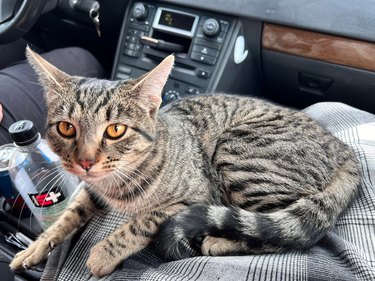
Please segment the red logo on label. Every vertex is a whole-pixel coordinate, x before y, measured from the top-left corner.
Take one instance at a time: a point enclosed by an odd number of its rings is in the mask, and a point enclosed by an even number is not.
[[[64,200],[66,198],[65,197],[62,192],[58,187],[57,187],[50,190],[46,193],[43,193],[29,194],[29,196],[33,203],[36,207],[46,207],[54,205]]]

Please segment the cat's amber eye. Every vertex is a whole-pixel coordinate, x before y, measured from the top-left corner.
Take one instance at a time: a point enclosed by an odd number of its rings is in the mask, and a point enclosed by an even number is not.
[[[107,127],[105,132],[105,136],[110,139],[115,140],[120,138],[126,133],[126,129],[127,129],[126,125],[120,124],[112,124]]]
[[[57,124],[57,130],[61,136],[62,136],[66,138],[72,138],[76,136],[76,130],[74,126],[70,123],[63,121],[62,121]]]

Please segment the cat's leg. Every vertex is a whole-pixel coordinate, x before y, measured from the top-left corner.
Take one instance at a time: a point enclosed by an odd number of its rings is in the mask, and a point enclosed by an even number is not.
[[[129,221],[91,249],[89,258],[87,262],[87,266],[93,275],[100,277],[110,274],[120,263],[131,255],[140,251],[146,247],[151,241],[154,236],[158,231],[160,225],[169,218],[187,208],[183,203],[159,210],[139,215]]]
[[[203,241],[202,243],[201,250],[202,254],[206,256],[221,256],[234,254],[237,255],[241,253],[245,253],[250,251],[246,242],[240,241],[234,241],[223,238],[210,236],[206,236]]]
[[[14,258],[10,264],[10,268],[13,270],[19,270],[28,269],[36,266],[43,261],[50,251],[63,242],[67,235],[85,223],[92,215],[95,212],[96,208],[89,195],[85,189],[82,189],[73,201],[65,211],[57,220],[57,221],[41,234],[38,239],[34,242],[25,250],[18,253]]]

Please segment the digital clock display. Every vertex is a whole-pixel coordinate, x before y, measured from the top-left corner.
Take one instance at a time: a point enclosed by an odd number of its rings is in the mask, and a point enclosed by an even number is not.
[[[190,32],[192,29],[196,17],[185,14],[179,13],[173,11],[167,10],[162,10],[160,16],[158,24],[161,25],[173,28],[184,30]]]

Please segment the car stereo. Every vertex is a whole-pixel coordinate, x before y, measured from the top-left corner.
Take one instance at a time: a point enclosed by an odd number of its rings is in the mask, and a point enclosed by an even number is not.
[[[162,8],[159,7],[156,12],[155,19],[154,18],[153,28],[155,29],[178,34],[191,38],[194,36],[197,25],[198,24],[199,16],[172,9]]]
[[[174,6],[154,1],[144,1],[142,2],[131,2],[126,12],[119,41],[111,79],[126,79],[138,77],[155,67],[164,58],[173,52],[175,56],[175,66],[165,87],[163,94],[163,104],[184,96],[193,95],[215,90],[228,57],[228,46],[234,33],[235,18],[214,13],[200,11],[184,7]]]

